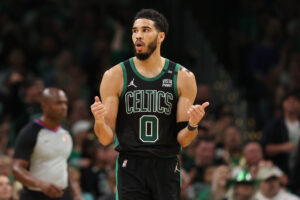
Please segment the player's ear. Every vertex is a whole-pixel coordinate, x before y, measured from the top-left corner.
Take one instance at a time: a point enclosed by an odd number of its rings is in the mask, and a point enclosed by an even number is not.
[[[165,33],[163,32],[159,32],[158,37],[158,38],[160,42],[161,44],[165,38]]]

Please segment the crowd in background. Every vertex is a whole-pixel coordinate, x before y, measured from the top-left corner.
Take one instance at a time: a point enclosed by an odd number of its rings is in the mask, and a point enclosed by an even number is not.
[[[191,145],[184,149],[180,157],[182,164],[182,200],[202,199],[221,199],[225,196],[230,199],[236,199],[240,195],[239,199],[253,199],[256,192],[265,194],[271,191],[284,192],[300,196],[300,175],[297,170],[300,166],[300,147],[298,143],[300,135],[299,113],[300,108],[300,3],[295,0],[252,0],[210,1],[202,2],[200,7],[195,5],[193,1],[177,1],[178,4],[191,9],[195,18],[212,43],[219,57],[232,77],[235,84],[248,102],[248,112],[255,120],[257,130],[261,131],[261,137],[254,140],[248,140],[235,123],[231,105],[225,102],[219,105],[212,105],[199,127],[199,135]],[[143,7],[153,7],[166,15],[173,30],[177,22],[169,9],[172,1],[143,1],[53,0],[0,0],[0,199],[18,199],[18,192],[23,186],[12,177],[11,165],[15,142],[19,132],[26,123],[41,116],[40,97],[44,88],[54,86],[64,90],[69,98],[68,118],[63,124],[73,136],[74,146],[69,162],[72,169],[72,175],[85,200],[105,200],[114,199],[115,187],[115,162],[117,155],[113,144],[105,147],[99,144],[93,132],[93,121],[88,107],[99,93],[99,85],[103,72],[110,67],[132,56],[131,33],[131,20],[137,10]],[[173,41],[172,29],[161,54],[184,65],[190,59],[184,57],[179,48],[172,48],[176,42],[180,45],[181,41]],[[196,101],[207,100],[210,88],[205,88],[206,93],[202,93],[204,88],[199,83],[199,91]],[[219,2],[219,6],[212,5]]]

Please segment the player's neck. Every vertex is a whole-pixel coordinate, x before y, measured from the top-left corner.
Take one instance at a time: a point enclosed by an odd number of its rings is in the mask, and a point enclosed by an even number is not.
[[[159,73],[160,74],[165,64],[165,58],[160,57],[156,58],[150,56],[148,59],[142,61],[136,58],[136,57],[133,59],[136,69],[139,73],[145,77],[150,78],[156,77]]]

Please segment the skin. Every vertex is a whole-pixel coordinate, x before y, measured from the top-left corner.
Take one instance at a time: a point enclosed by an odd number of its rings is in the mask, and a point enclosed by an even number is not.
[[[12,197],[12,186],[10,182],[8,177],[4,175],[0,175],[0,200],[10,200]]]
[[[254,186],[251,184],[237,184],[235,187],[235,194],[236,194],[235,196],[237,200],[249,200],[252,195],[254,191]]]
[[[270,198],[274,198],[272,197],[276,196],[280,189],[280,183],[278,178],[271,178],[271,179],[264,181],[263,180],[260,184],[260,191],[265,197]]]
[[[54,129],[60,125],[60,122],[66,118],[68,106],[67,107],[68,100],[65,93],[61,90],[56,88],[46,88],[42,94],[41,104],[43,112],[43,117],[42,115],[41,120],[48,128]],[[43,193],[48,196],[52,198],[58,198],[63,196],[63,192],[62,188],[58,186],[48,182],[43,181],[31,175],[28,170],[29,162],[25,160],[21,159],[13,159],[13,171],[14,177],[18,180],[23,184],[31,187],[40,188]],[[74,199],[81,199],[77,193],[73,190],[73,186],[70,175],[69,177],[69,185],[72,194],[73,192]]]
[[[104,145],[108,145],[113,141],[116,122],[116,118],[118,110],[119,98],[123,88],[123,73],[120,65],[119,64],[106,71],[100,85],[101,102],[98,96],[95,97],[95,101],[91,106],[91,111],[95,119],[94,130],[100,142]],[[140,60],[135,57],[133,59],[135,65],[139,73],[148,78],[156,77],[161,71],[165,63],[165,58],[161,57],[160,50],[161,45],[165,37],[165,33],[157,30],[153,21],[148,19],[141,18],[135,21],[132,28],[132,40],[137,53],[149,53],[149,44],[153,44],[155,40],[157,47],[149,57],[144,60]],[[194,74],[186,70],[183,69],[178,72],[178,82],[177,80],[179,98],[177,108],[177,122],[189,121],[189,123],[193,126],[197,125],[204,116],[205,112],[205,108],[210,104],[206,102],[201,105],[193,105],[196,95],[197,88]],[[190,131],[186,128],[185,128],[178,132],[177,141],[183,147],[188,146],[197,135],[197,130]],[[137,47],[137,43],[143,46],[141,47]]]
[[[204,166],[208,166],[212,164],[213,162],[214,153],[215,149],[215,145],[213,141],[201,141],[195,148],[195,162],[198,167]]]
[[[224,133],[224,148],[232,155],[238,155],[241,153],[242,145],[242,141],[240,133],[238,129],[234,126],[231,126],[227,127]]]
[[[263,154],[261,146],[256,142],[251,142],[245,146],[244,151],[244,155],[247,165],[251,166],[254,165],[258,165],[258,164],[262,159],[263,161]]]
[[[226,189],[226,185],[227,181],[231,176],[229,168],[225,165],[220,165],[222,166],[217,167],[215,171],[214,170],[213,179],[211,184],[211,188],[212,200],[218,200],[225,196],[227,191]]]

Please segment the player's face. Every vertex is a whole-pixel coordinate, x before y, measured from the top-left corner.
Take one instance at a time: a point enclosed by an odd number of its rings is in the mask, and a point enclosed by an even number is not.
[[[132,30],[132,39],[134,44],[134,48],[136,56],[138,59],[143,60],[147,59],[157,48],[158,42],[158,37],[159,33],[157,29],[155,28],[154,23],[152,20],[141,18],[143,19],[137,19],[134,23]]]
[[[52,96],[54,97],[49,101],[48,106],[49,106],[48,115],[52,118],[56,120],[60,121],[65,119],[67,115],[67,110],[68,108],[67,103],[68,101],[66,96],[64,92],[63,91],[59,91],[56,96]]]

